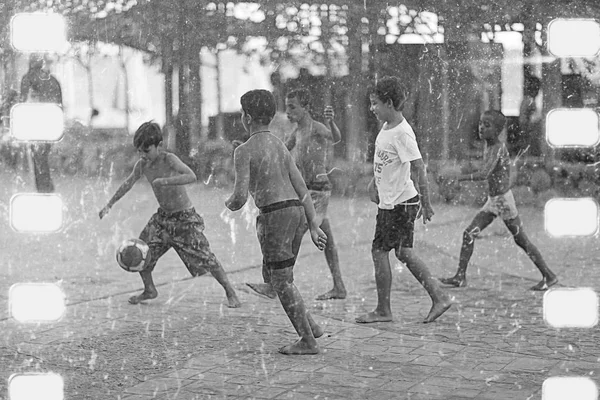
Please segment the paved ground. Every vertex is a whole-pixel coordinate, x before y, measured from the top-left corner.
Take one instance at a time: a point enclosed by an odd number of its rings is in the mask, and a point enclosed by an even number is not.
[[[555,376],[587,376],[600,383],[600,333],[598,328],[558,330],[546,326],[542,316],[542,294],[526,290],[540,278],[535,268],[508,237],[502,236],[502,226],[494,225],[477,241],[468,288],[449,290],[459,303],[433,324],[421,324],[431,304],[425,292],[400,264],[395,267],[392,300],[395,322],[366,325],[354,324],[354,317],[375,307],[375,287],[369,249],[374,226],[374,207],[365,199],[333,199],[331,216],[349,297],[345,300],[315,301],[315,296],[329,289],[330,280],[323,256],[305,239],[296,270],[296,283],[315,319],[325,327],[326,335],[318,341],[323,352],[314,356],[283,356],[276,349],[295,340],[295,334],[278,301],[264,299],[244,291],[244,282],[260,281],[260,256],[253,230],[252,211],[232,217],[221,213],[226,191],[191,190],[206,221],[208,238],[236,287],[244,306],[239,309],[227,309],[223,291],[210,276],[191,280],[175,255],[168,253],[161,262],[155,278],[161,292],[157,300],[131,307],[126,299],[141,288],[138,276],[126,274],[113,264],[113,244],[138,232],[155,207],[144,186],[136,195],[117,204],[115,214],[100,223],[94,219],[98,204],[108,197],[95,191],[64,196],[70,207],[65,241],[51,235],[44,238],[0,237],[5,254],[1,300],[5,305],[9,285],[25,280],[58,281],[67,295],[67,313],[60,322],[35,326],[18,324],[9,318],[5,306],[0,312],[0,329],[5,335],[0,344],[0,399],[6,398],[6,382],[11,373],[52,371],[64,376],[66,399],[227,399],[540,399],[543,380]],[[599,238],[553,240],[544,233],[542,212],[523,208],[522,214],[530,238],[538,245],[564,286],[600,288],[600,275],[595,270],[600,260]],[[436,276],[447,276],[455,271],[462,229],[476,210],[438,204],[433,224],[416,228],[416,248]],[[81,260],[73,246],[75,239],[87,242],[92,256]]]

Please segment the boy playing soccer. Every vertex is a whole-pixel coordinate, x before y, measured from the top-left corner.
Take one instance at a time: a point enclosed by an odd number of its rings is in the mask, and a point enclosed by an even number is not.
[[[175,155],[162,150],[162,134],[159,125],[153,122],[146,122],[139,127],[134,136],[133,143],[140,156],[134,167],[132,172],[99,214],[100,218],[104,217],[113,205],[126,194],[141,177],[145,176],[151,185],[159,205],[158,211],[153,215],[139,237],[150,247],[151,259],[146,269],[140,273],[145,288],[141,294],[130,298],[129,303],[136,304],[145,300],[157,298],[158,293],[152,278],[152,272],[159,258],[172,247],[174,248],[192,276],[200,276],[209,271],[225,290],[229,307],[238,308],[241,304],[220,263],[210,249],[209,243],[203,233],[204,227],[203,219],[195,212],[184,185],[196,182],[195,173]]]
[[[340,270],[338,254],[329,220],[327,214],[327,209],[331,195],[332,185],[328,177],[328,173],[333,155],[333,145],[341,140],[341,134],[333,118],[333,110],[330,106],[325,109],[325,115],[329,128],[323,124],[314,120],[310,114],[311,96],[307,89],[297,89],[288,93],[285,100],[286,108],[286,113],[290,122],[297,123],[297,128],[285,139],[285,145],[291,153],[310,193],[316,213],[317,223],[327,236],[327,244],[324,250],[326,260],[333,279],[333,288],[329,291],[318,296],[316,300],[343,299],[347,296]],[[276,293],[267,280],[263,284],[250,283],[246,284],[255,291],[270,298],[276,298]]]
[[[226,201],[226,207],[233,211],[239,210],[246,203],[249,191],[260,211],[256,222],[257,234],[263,256],[263,276],[273,287],[286,313],[300,337],[297,342],[279,349],[282,354],[317,354],[319,350],[315,339],[323,335],[323,330],[314,322],[306,309],[302,298],[293,281],[293,269],[304,232],[307,218],[312,240],[321,251],[326,245],[327,237],[318,225],[313,204],[305,184],[289,152],[281,140],[269,132],[268,126],[276,112],[275,97],[267,90],[252,90],[241,96],[242,116],[242,124],[250,136],[245,142],[237,147],[234,152],[235,178],[234,192]]]
[[[539,251],[529,240],[524,231],[509,183],[509,174],[510,160],[508,151],[505,144],[498,138],[506,126],[506,117],[498,110],[488,110],[482,114],[479,123],[479,137],[485,141],[483,166],[482,170],[472,174],[453,176],[440,176],[439,180],[488,180],[488,200],[463,233],[463,239],[460,253],[458,270],[453,277],[440,279],[442,283],[458,287],[463,287],[467,285],[466,270],[474,248],[474,238],[497,217],[502,218],[506,226],[512,234],[516,244],[524,250],[542,274],[542,280],[530,289],[542,292],[558,282],[556,275],[548,268]]]
[[[369,186],[370,199],[378,205],[374,240],[372,244],[372,252],[377,290],[377,307],[371,312],[355,319],[357,323],[392,322],[390,299],[392,277],[389,259],[389,251],[394,250],[396,257],[404,264],[427,291],[434,303],[423,323],[431,323],[451,307],[452,302],[447,294],[442,291],[424,263],[413,251],[414,221],[422,214],[424,223],[430,221],[434,213],[430,203],[425,165],[422,159],[413,130],[404,117],[402,110],[408,94],[404,86],[397,77],[383,77],[370,92],[370,109],[383,124],[376,139],[374,161],[374,177]],[[415,187],[411,178],[411,168],[415,169],[419,191]]]

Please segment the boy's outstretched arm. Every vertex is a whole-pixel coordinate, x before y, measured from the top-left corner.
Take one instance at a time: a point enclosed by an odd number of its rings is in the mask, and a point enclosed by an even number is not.
[[[312,199],[304,181],[289,152],[286,156],[288,160],[288,164],[290,173],[290,180],[304,208],[306,215],[312,240],[319,250],[324,250],[327,241],[327,237],[317,224],[316,213]]]
[[[441,181],[474,181],[486,180],[496,166],[500,158],[500,153],[501,149],[499,149],[494,156],[486,160],[484,165],[479,170],[472,173],[466,174],[455,173],[453,174],[442,174],[438,175],[438,180]]]
[[[142,175],[142,160],[138,160],[135,165],[132,172],[124,182],[120,186],[104,208],[98,213],[101,220],[110,210],[115,203],[119,200],[133,187],[135,183]]]
[[[250,167],[249,163],[250,159],[248,154],[244,145],[242,144],[235,149],[234,154],[234,161],[235,177],[234,192],[225,202],[226,207],[232,211],[236,211],[242,208],[247,201],[250,177]]]
[[[420,213],[423,217],[423,222],[424,224],[430,221],[434,214],[434,212],[430,202],[428,183],[425,164],[422,159],[419,159],[411,161],[411,169],[413,169],[416,175],[419,194],[420,195],[421,207]]]
[[[475,172],[468,174],[461,174],[455,178],[459,181],[471,181],[486,180],[491,173],[494,169],[500,159],[501,148],[496,151],[493,157],[489,157],[481,169]]]
[[[166,159],[171,169],[177,172],[179,174],[170,177],[158,178],[153,181],[152,185],[156,186],[179,185],[183,185],[193,183],[197,181],[197,178],[194,172],[178,157],[174,154],[168,152]]]

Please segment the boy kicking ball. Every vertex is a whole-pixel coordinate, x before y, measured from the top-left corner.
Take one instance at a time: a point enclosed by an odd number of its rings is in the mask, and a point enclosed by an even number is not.
[[[485,141],[484,156],[484,166],[482,170],[471,174],[454,176],[448,175],[441,175],[438,179],[442,181],[487,180],[488,184],[488,200],[463,233],[463,239],[460,253],[458,270],[454,276],[440,279],[442,283],[458,287],[463,287],[467,285],[466,270],[474,249],[475,237],[487,227],[496,217],[500,217],[511,233],[517,245],[523,249],[542,274],[542,280],[530,289],[537,291],[544,291],[558,282],[556,275],[550,270],[536,246],[531,243],[526,235],[517,210],[513,194],[510,189],[509,174],[510,158],[506,146],[499,138],[506,125],[506,117],[498,110],[488,110],[482,114],[479,123],[479,137]]]
[[[121,185],[105,207],[99,213],[100,220],[107,215],[113,205],[126,194],[141,177],[145,176],[151,185],[159,205],[158,211],[153,215],[139,236],[150,248],[151,260],[145,270],[139,273],[144,285],[144,292],[129,299],[129,303],[136,304],[142,301],[156,298],[158,293],[152,278],[152,272],[159,258],[173,247],[193,277],[210,272],[225,290],[229,308],[239,308],[241,304],[220,263],[210,249],[209,243],[203,233],[204,225],[202,217],[197,214],[188,196],[185,185],[196,181],[195,173],[175,155],[162,150],[162,134],[159,125],[153,122],[146,122],[139,127],[134,136],[133,143],[140,156],[128,178]]]
[[[322,251],[326,246],[327,238],[323,231],[319,228],[313,203],[305,183],[289,152],[282,141],[271,133],[268,127],[276,111],[275,99],[271,92],[264,90],[252,90],[241,96],[242,116],[242,123],[249,136],[247,140],[236,148],[234,153],[235,179],[234,193],[226,200],[225,206],[234,212],[241,209],[247,201],[249,191],[260,211],[256,223],[257,234],[263,256],[263,276],[272,286],[300,338],[296,343],[278,349],[281,353],[291,355],[318,354],[319,349],[315,339],[323,335],[323,329],[317,325],[305,307],[302,297],[294,283],[293,271],[307,221],[313,243]]]

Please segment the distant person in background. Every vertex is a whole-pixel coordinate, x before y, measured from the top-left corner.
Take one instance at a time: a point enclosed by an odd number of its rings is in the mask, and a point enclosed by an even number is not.
[[[540,79],[534,76],[529,76],[525,78],[524,87],[524,96],[520,106],[519,123],[521,136],[524,140],[520,141],[521,146],[520,150],[524,151],[527,146],[529,146],[528,154],[538,156],[541,154],[541,134],[542,136],[541,121],[542,120],[541,111],[537,106],[536,99],[540,91],[541,83]]]
[[[55,103],[62,107],[62,93],[60,84],[56,78],[51,74],[44,55],[35,53],[30,56],[29,65],[29,69],[25,75],[21,78],[21,91],[20,89],[21,102]],[[48,193],[54,191],[54,186],[51,175],[49,162],[48,158],[51,147],[51,143],[37,143],[31,145],[32,155],[34,167],[36,190],[41,193]]]

